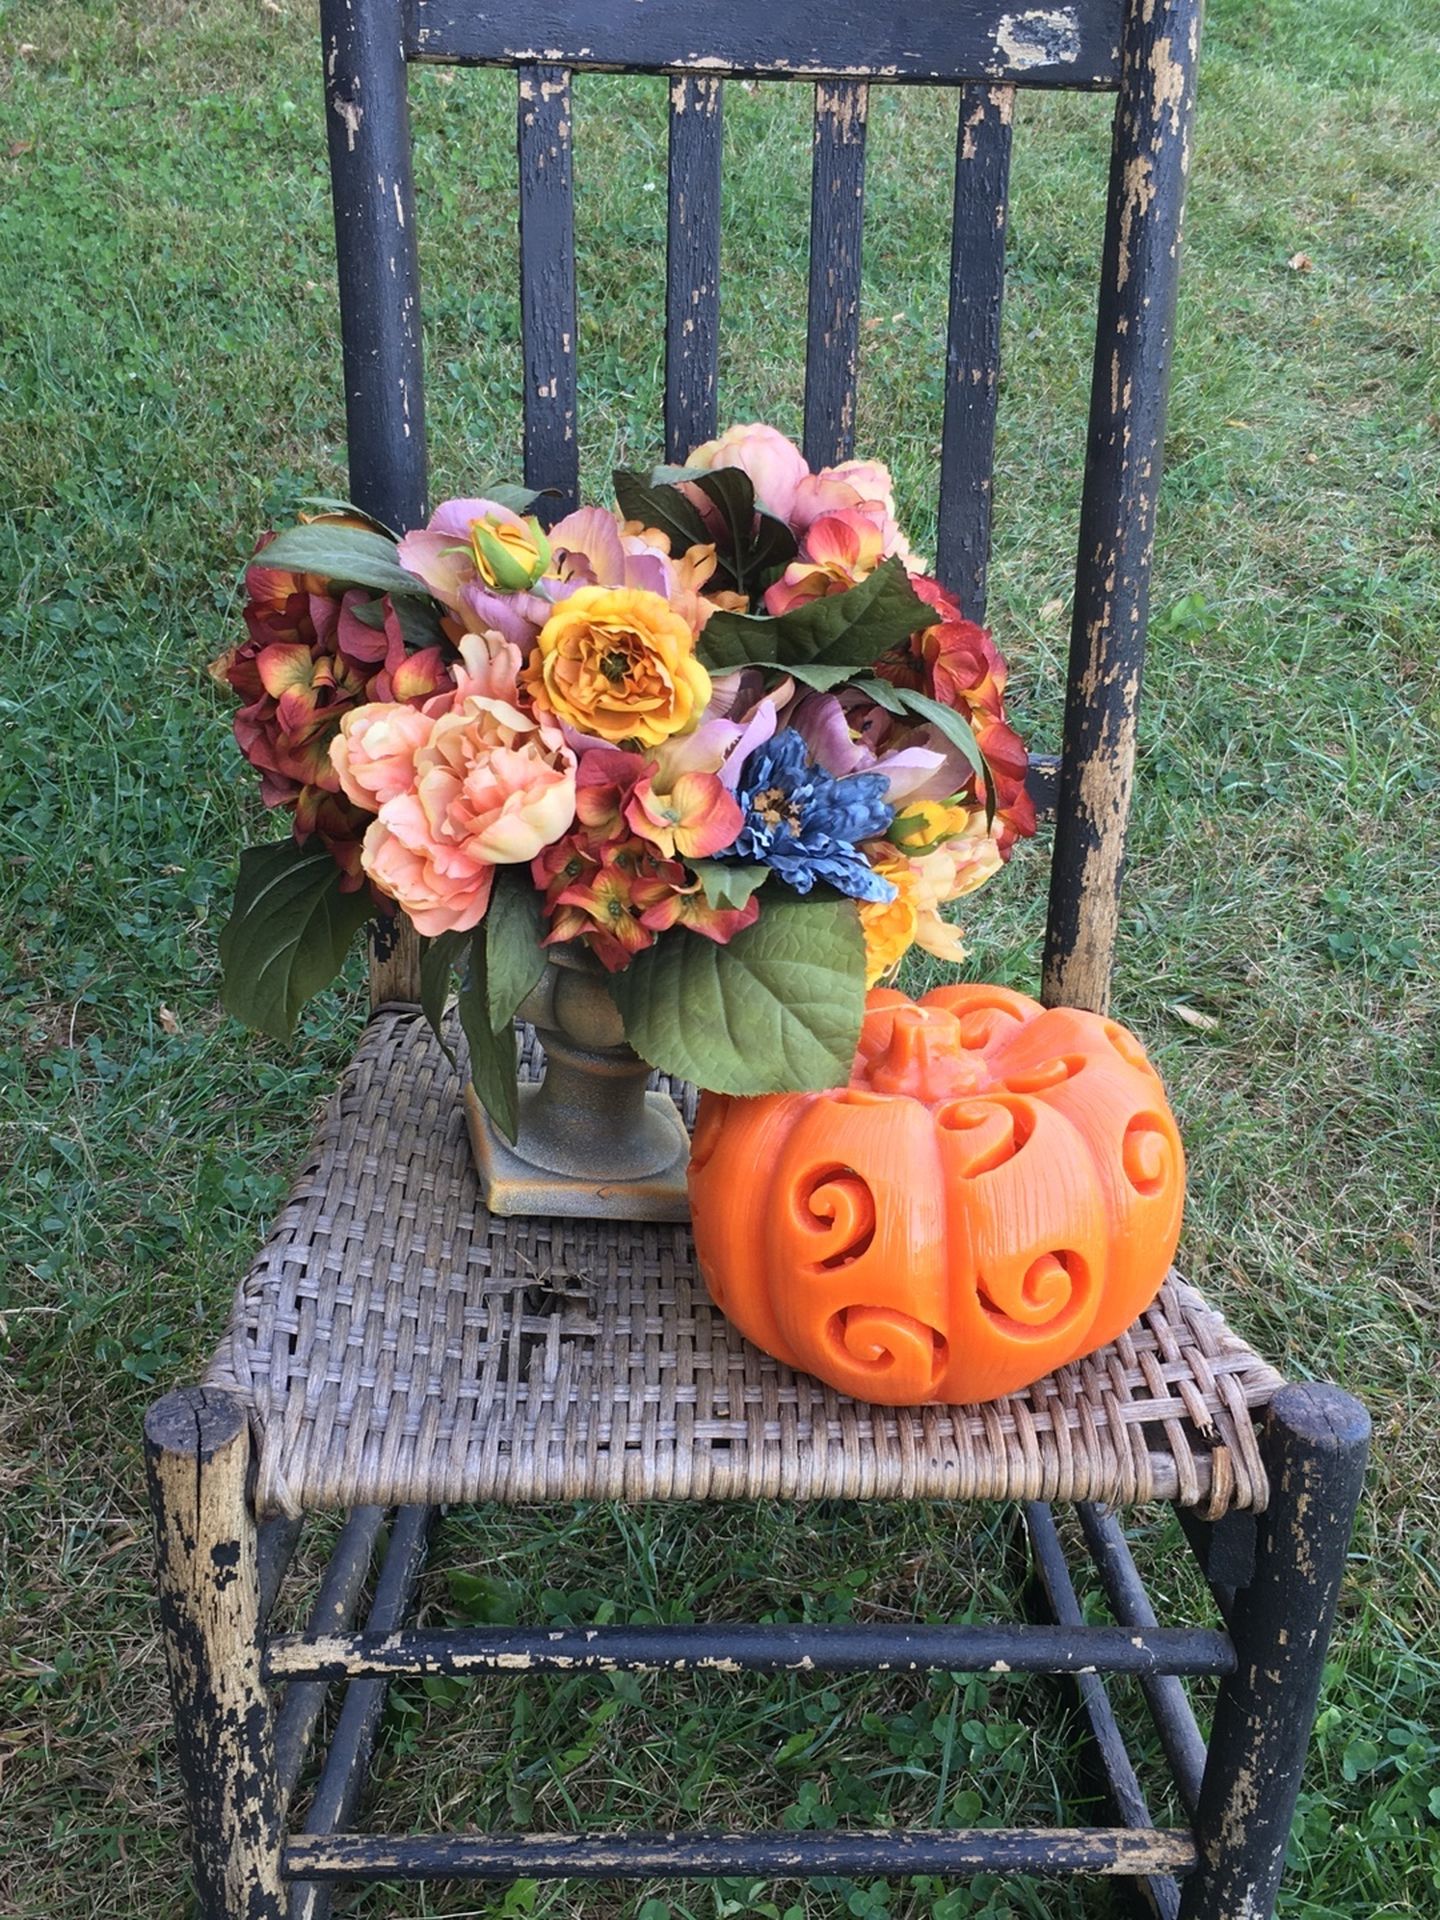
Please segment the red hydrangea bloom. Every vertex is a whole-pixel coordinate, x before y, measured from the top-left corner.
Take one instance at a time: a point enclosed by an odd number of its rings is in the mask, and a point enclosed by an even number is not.
[[[371,700],[418,703],[454,685],[454,674],[439,646],[410,654],[391,602],[358,588],[336,593],[325,580],[259,564],[246,569],[245,640],[213,664],[211,672],[238,693],[244,703],[234,719],[234,734],[244,756],[260,773],[263,804],[293,810],[296,840],[318,836],[341,867],[345,891],[363,886],[358,847],[373,816],[344,796],[328,750],[346,711]],[[275,535],[267,533],[256,548],[257,555]]]
[[[1006,720],[1004,698],[1009,669],[988,631],[965,617],[952,595],[936,581],[924,575],[910,574],[910,586],[939,616],[938,621],[877,662],[875,672],[895,685],[922,692],[969,717],[980,748],[993,777],[998,846],[1007,859],[1017,838],[1033,835],[1037,826],[1033,802],[1025,786],[1029,759],[1023,742]]]

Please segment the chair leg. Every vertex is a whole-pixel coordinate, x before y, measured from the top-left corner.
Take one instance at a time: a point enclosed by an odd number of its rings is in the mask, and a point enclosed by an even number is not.
[[[156,1532],[159,1597],[186,1810],[190,1821],[199,1920],[283,1920],[285,1904],[280,1872],[281,1829],[269,1698],[261,1679],[256,1531],[247,1497],[248,1421],[240,1401],[222,1391],[199,1388],[171,1393],[150,1408],[145,1423],[147,1473]]]
[[[1259,1522],[1253,1579],[1237,1593],[1231,1629],[1238,1657],[1237,1670],[1221,1682],[1195,1827],[1201,1862],[1184,1883],[1179,1920],[1271,1920],[1316,1707],[1326,1651],[1364,1472],[1370,1421],[1360,1404],[1334,1387],[1298,1383],[1279,1390],[1269,1409],[1262,1445],[1271,1486],[1270,1502]]]

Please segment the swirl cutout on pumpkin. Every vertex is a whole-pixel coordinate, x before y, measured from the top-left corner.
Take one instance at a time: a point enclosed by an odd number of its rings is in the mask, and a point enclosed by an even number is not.
[[[1053,1339],[1086,1310],[1091,1292],[1091,1270],[1081,1255],[1071,1249],[1043,1253],[1027,1266],[1016,1289],[1011,1283],[976,1277],[977,1301],[996,1331],[1014,1340]]]
[[[1162,1193],[1171,1182],[1174,1171],[1174,1156],[1171,1139],[1156,1115],[1141,1113],[1133,1117],[1127,1125],[1122,1143],[1121,1160],[1124,1173],[1131,1186],[1143,1197],[1150,1198]]]
[[[1013,1159],[1031,1139],[1036,1125],[1033,1109],[1023,1100],[991,1096],[950,1101],[935,1110],[936,1126],[955,1137],[955,1171],[963,1178],[973,1178],[992,1171]]]
[[[826,1322],[825,1339],[836,1361],[848,1371],[860,1368],[865,1375],[885,1376],[887,1390],[898,1389],[911,1399],[922,1400],[935,1392],[948,1364],[948,1345],[941,1331],[894,1308],[857,1305],[841,1309]]]
[[[796,1224],[809,1233],[821,1233],[834,1243],[832,1250],[811,1264],[819,1269],[832,1270],[851,1264],[863,1256],[872,1244],[876,1228],[876,1207],[873,1192],[863,1177],[850,1165],[825,1166],[805,1176],[793,1191]]]
[[[1008,1091],[1022,1095],[1031,1095],[1051,1090],[1079,1074],[1088,1063],[1083,1055],[1065,1055],[1013,1072],[1005,1077],[1003,1084]]]
[[[1159,1078],[1141,1042],[1127,1029],[1116,1021],[1106,1020],[1103,1024],[1103,1034],[1114,1049],[1127,1064],[1144,1073],[1151,1079]]]

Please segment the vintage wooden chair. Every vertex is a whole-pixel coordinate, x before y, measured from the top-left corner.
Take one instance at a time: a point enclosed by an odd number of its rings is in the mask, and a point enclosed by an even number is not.
[[[162,1611],[201,1912],[212,1920],[323,1914],[332,1883],[370,1878],[1024,1872],[1131,1876],[1161,1916],[1261,1920],[1272,1911],[1363,1467],[1368,1419],[1338,1390],[1282,1380],[1179,1278],[1115,1346],[996,1406],[899,1412],[852,1403],[747,1348],[705,1301],[683,1229],[487,1218],[468,1165],[458,1083],[416,1012],[412,953],[401,946],[373,965],[374,1016],[269,1243],[246,1280],[206,1385],[162,1398],[146,1421]],[[427,511],[420,322],[406,94],[408,60],[500,65],[517,69],[526,479],[570,505],[577,479],[570,71],[632,68],[670,76],[670,149],[665,442],[672,460],[715,431],[722,76],[749,73],[815,84],[814,163],[804,445],[815,465],[849,454],[855,388],[867,84],[933,82],[960,90],[938,570],[979,618],[985,593],[1013,86],[1069,87],[1117,92],[1043,985],[1047,1000],[1105,1007],[1131,780],[1194,83],[1200,0],[1091,0],[1007,12],[994,0],[919,0],[900,11],[844,0],[776,7],[767,0],[538,0],[520,12],[489,0],[321,0],[353,498],[395,527],[416,526]],[[718,1661],[752,1671],[908,1668],[1073,1675],[1109,1781],[1117,1824],[1094,1829],[385,1837],[347,1831],[394,1675],[702,1667]],[[1022,1502],[1050,1624],[406,1630],[432,1508],[440,1503],[821,1498]],[[1159,1627],[1112,1508],[1174,1502],[1224,1626]],[[264,1641],[265,1621],[304,1513],[349,1509],[307,1635]],[[1155,1828],[1107,1698],[1104,1674],[1138,1674],[1189,1823]],[[1074,1502],[1116,1624],[1084,1625],[1049,1502]],[[330,1682],[348,1685],[303,1831],[286,1837],[286,1807]],[[1182,1682],[1220,1676],[1208,1750]],[[558,1270],[586,1276],[584,1304],[514,1283]],[[388,1509],[388,1546],[363,1628],[351,1622]]]

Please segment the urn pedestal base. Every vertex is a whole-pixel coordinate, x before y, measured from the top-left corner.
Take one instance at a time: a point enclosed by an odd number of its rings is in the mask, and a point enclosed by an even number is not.
[[[528,1142],[527,1122],[542,1091],[543,1083],[520,1088],[520,1137],[514,1147],[492,1126],[471,1085],[465,1088],[465,1109],[473,1153],[487,1208],[500,1217],[553,1215],[563,1217],[633,1221],[682,1222],[690,1219],[686,1178],[691,1143],[682,1116],[668,1095],[649,1091],[644,1097],[644,1129],[662,1154],[668,1144],[670,1156],[656,1172],[640,1176],[620,1177],[561,1172],[536,1165],[524,1152]]]
[[[628,1045],[602,971],[589,955],[564,945],[552,951],[545,975],[521,1008],[545,1048],[544,1079],[520,1086],[517,1137],[513,1145],[491,1122],[471,1085],[464,1091],[469,1134],[486,1204],[492,1213],[507,1217],[531,1215],[633,1221],[677,1222],[689,1219],[687,1185],[690,1139],[683,1118],[669,1094],[646,1089],[652,1070]]]

